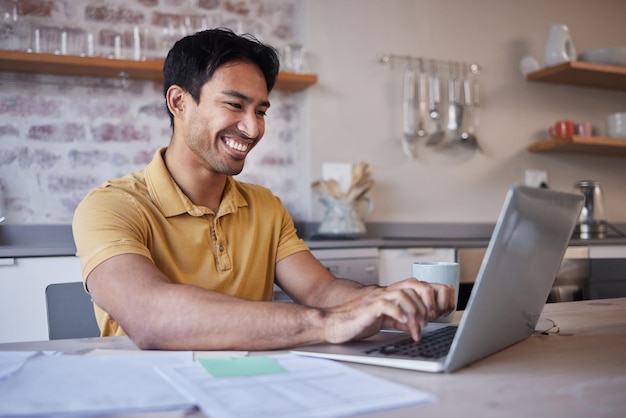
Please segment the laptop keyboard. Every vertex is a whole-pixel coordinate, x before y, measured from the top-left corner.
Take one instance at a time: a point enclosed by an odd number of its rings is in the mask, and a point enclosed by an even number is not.
[[[418,342],[415,341],[410,337],[406,339],[382,346],[367,350],[366,354],[393,356],[405,356],[413,358],[420,358],[435,359],[446,356],[449,351],[451,345],[458,326],[446,326],[426,335]]]

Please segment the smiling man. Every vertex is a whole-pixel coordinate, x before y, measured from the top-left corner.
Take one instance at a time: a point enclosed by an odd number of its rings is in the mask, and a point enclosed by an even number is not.
[[[270,93],[278,73],[278,58],[275,50],[251,38],[216,28],[183,38],[174,45],[164,64],[164,92],[173,132],[169,146],[158,151],[151,163],[144,169],[110,181],[89,193],[75,211],[73,230],[85,285],[93,300],[101,336],[128,335],[140,348],[194,350],[230,349],[253,350],[286,348],[316,342],[338,343],[369,336],[386,327],[409,331],[416,340],[420,338],[420,328],[426,321],[448,313],[454,308],[453,290],[448,286],[429,284],[409,278],[388,287],[364,286],[355,282],[334,277],[312,254],[296,233],[291,217],[278,198],[265,188],[236,181],[233,177],[242,171],[246,156],[263,137]],[[280,286],[296,303],[272,303],[273,284]]]

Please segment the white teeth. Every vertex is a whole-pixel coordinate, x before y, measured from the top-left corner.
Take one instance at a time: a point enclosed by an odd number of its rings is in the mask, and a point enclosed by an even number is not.
[[[225,141],[226,145],[231,148],[235,149],[235,150],[243,152],[247,151],[248,147],[248,145],[246,144],[237,142],[232,139],[226,137]]]

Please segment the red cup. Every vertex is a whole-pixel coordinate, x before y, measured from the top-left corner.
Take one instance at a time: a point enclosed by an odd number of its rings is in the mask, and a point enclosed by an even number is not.
[[[548,132],[551,138],[563,138],[573,136],[575,133],[576,125],[574,121],[568,120],[562,120],[556,122],[553,126],[549,127]]]

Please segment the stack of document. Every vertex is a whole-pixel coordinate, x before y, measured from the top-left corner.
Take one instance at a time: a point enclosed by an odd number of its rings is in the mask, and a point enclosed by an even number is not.
[[[159,352],[137,351],[131,354],[88,356],[61,355],[38,352],[0,352],[0,416],[28,416],[121,414],[163,411],[185,411],[199,408],[208,416],[217,418],[244,417],[340,417],[436,401],[432,395],[370,375],[335,361],[284,354],[269,356],[239,356],[217,357],[207,355],[194,357],[193,352]]]
[[[14,367],[12,372],[7,368],[3,378],[0,382],[0,416],[48,416],[52,415],[79,416],[99,414],[115,414],[194,409],[195,402],[187,398],[169,384],[154,371],[156,365],[193,363],[193,352],[137,352],[142,355],[89,356],[61,355],[54,353],[37,353],[25,359],[19,368]],[[13,362],[16,366],[20,356],[20,352],[0,352],[0,358],[7,364]]]

